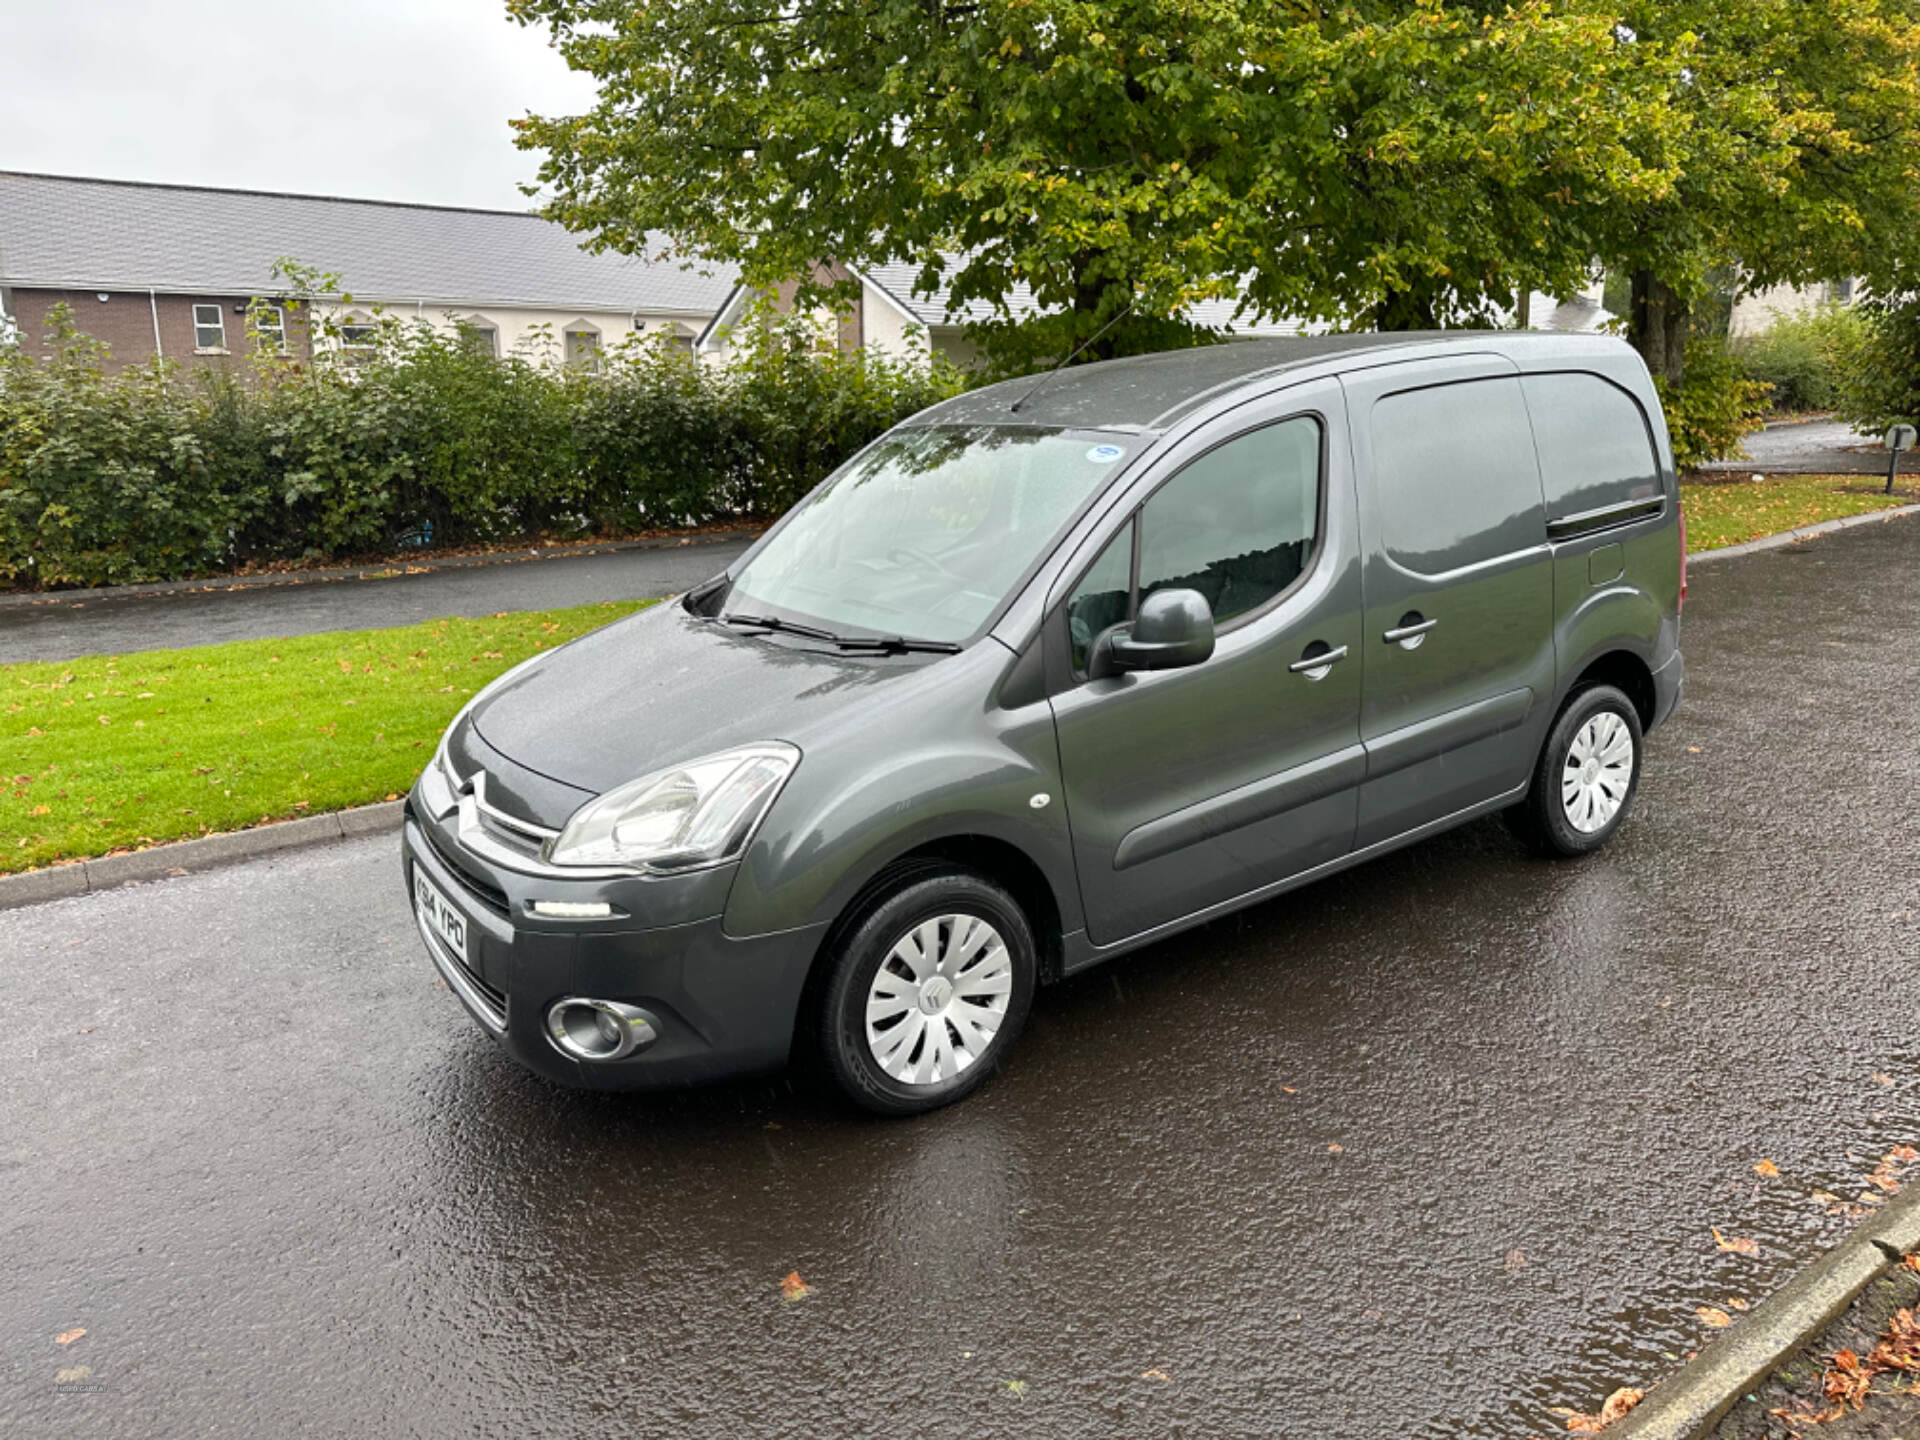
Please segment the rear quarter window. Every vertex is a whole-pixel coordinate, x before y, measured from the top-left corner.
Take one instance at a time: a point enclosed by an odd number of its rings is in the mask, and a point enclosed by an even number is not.
[[[1409,390],[1382,397],[1373,408],[1370,425],[1373,476],[1382,517],[1382,538],[1388,552],[1401,566],[1421,574],[1440,574],[1545,543],[1541,488],[1532,432],[1517,377],[1498,377]]]
[[[1528,375],[1521,381],[1537,444],[1548,518],[1554,520],[1660,496],[1663,492],[1657,456],[1646,419],[1639,405],[1625,391],[1601,377],[1587,373],[1570,372]]]

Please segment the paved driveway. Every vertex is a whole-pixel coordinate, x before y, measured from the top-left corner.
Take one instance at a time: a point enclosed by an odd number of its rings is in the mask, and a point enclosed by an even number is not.
[[[606,600],[658,598],[676,594],[725,569],[751,542],[743,538],[452,569],[369,580],[317,581],[244,590],[100,598],[0,610],[0,663],[71,658],[260,638],[281,638],[334,630],[395,626],[448,616],[479,616],[505,611],[554,608]]]
[[[25,1436],[1082,1436],[1517,1437],[1565,1432],[1550,1406],[1594,1407],[1614,1385],[1651,1381],[1709,1336],[1694,1308],[1757,1300],[1844,1229],[1815,1191],[1851,1199],[1881,1154],[1920,1135],[1916,962],[1920,945],[1920,616],[1913,603],[1920,525],[1905,519],[1696,570],[1687,620],[1689,706],[1654,739],[1638,813],[1607,853],[1575,866],[1525,859],[1493,822],[1457,832],[1043,992],[1011,1067],[966,1106],[912,1123],[873,1123],[773,1080],[666,1097],[594,1097],[554,1091],[497,1056],[431,975],[403,904],[391,837],[0,915],[0,1217],[7,1260],[0,1429]],[[1712,1228],[1758,1243],[1755,1257],[1716,1249]],[[779,1280],[797,1269],[813,1293],[784,1303]]]

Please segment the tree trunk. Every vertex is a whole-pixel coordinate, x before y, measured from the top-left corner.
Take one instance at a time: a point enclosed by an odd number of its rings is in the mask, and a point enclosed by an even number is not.
[[[1679,387],[1684,378],[1684,346],[1690,326],[1689,302],[1651,272],[1640,269],[1632,273],[1628,340],[1643,358],[1652,374],[1670,389]]]
[[[1515,309],[1515,328],[1522,331],[1531,330],[1531,300],[1532,290],[1530,285],[1523,284],[1519,287],[1517,302]]]

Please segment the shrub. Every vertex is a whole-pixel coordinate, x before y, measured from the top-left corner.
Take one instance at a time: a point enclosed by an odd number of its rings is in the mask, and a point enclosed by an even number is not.
[[[1823,306],[1797,316],[1779,318],[1767,331],[1736,338],[1728,347],[1748,378],[1772,385],[1775,409],[1788,412],[1828,410],[1836,403],[1835,365],[1838,357],[1856,344],[1866,325],[1862,314],[1851,307]]]
[[[370,352],[351,365],[329,350],[312,367],[268,359],[250,376],[185,371],[160,360],[105,376],[102,347],[77,333],[63,310],[56,310],[51,358],[0,352],[0,579],[33,587],[183,578],[259,561],[372,553],[430,534],[435,544],[678,526],[778,514],[876,434],[962,385],[952,369],[821,347],[805,321],[765,322],[737,338],[735,362],[717,370],[660,341],[624,346],[599,376],[490,355],[461,335],[387,320]]]
[[[1920,411],[1920,294],[1861,302],[1862,326],[1852,342],[1835,349],[1835,415],[1863,433],[1882,433],[1894,423],[1919,423]]]
[[[1734,453],[1742,436],[1759,427],[1772,387],[1746,377],[1723,343],[1697,335],[1687,341],[1682,385],[1674,389],[1656,378],[1667,420],[1677,465],[1683,472]]]

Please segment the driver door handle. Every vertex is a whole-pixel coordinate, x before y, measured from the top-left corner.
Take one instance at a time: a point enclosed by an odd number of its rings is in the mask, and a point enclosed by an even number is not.
[[[1323,672],[1348,654],[1348,646],[1341,646],[1306,655],[1289,665],[1289,671],[1297,674],[1318,671]]]

